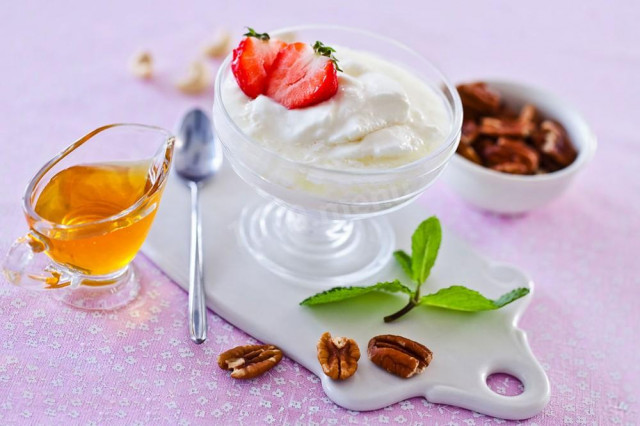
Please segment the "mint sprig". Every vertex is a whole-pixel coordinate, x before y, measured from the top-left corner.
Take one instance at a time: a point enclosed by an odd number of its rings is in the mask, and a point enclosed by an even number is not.
[[[244,34],[243,35],[243,36],[250,37],[254,37],[259,39],[263,41],[267,41],[271,39],[268,33],[260,33],[256,32],[253,28],[249,27],[247,27],[248,32]]]
[[[304,300],[299,304],[309,306],[336,302],[360,296],[371,292],[402,293],[409,296],[409,301],[402,309],[383,318],[385,322],[391,322],[403,316],[417,306],[427,306],[459,311],[474,312],[500,309],[504,306],[528,294],[530,289],[523,287],[517,288],[504,294],[495,300],[489,299],[476,291],[460,285],[451,286],[421,297],[420,293],[421,287],[426,281],[435,263],[439,250],[442,238],[442,232],[440,223],[437,217],[432,216],[420,224],[412,236],[412,255],[400,250],[395,252],[394,257],[405,273],[415,285],[414,291],[397,280],[386,282],[382,282],[369,286],[336,287],[314,295]]]
[[[315,52],[320,55],[328,57],[333,63],[337,71],[343,72],[342,71],[338,64],[338,59],[333,54],[337,51],[333,48],[325,45],[320,41],[316,41],[314,45],[312,46]]]

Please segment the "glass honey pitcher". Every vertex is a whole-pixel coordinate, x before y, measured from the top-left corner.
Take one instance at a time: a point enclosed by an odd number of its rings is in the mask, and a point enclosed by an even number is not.
[[[135,299],[140,288],[131,263],[142,245],[153,222],[169,174],[175,139],[169,132],[157,127],[135,124],[112,124],[94,130],[71,145],[43,166],[27,186],[23,199],[23,208],[30,231],[14,243],[3,263],[3,270],[10,282],[26,288],[51,291],[64,302],[83,309],[116,309]]]

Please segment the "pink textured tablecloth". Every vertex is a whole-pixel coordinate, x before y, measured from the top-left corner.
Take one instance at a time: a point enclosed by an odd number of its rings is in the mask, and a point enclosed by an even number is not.
[[[395,2],[333,1],[310,4],[273,1],[124,2],[4,2],[0,7],[0,41],[4,58],[0,70],[0,218],[0,253],[26,229],[19,202],[26,182],[44,162],[63,147],[96,126],[111,122],[142,122],[172,128],[182,112],[195,104],[210,109],[213,94],[192,98],[176,93],[171,84],[199,54],[203,42],[222,26],[239,33],[245,24],[264,29],[311,22],[336,23],[362,27],[402,40],[437,63],[454,80],[503,77],[539,84],[580,106],[601,142],[594,161],[563,197],[543,209],[519,218],[497,217],[471,209],[439,182],[420,201],[449,227],[489,257],[519,265],[533,276],[537,284],[536,296],[521,322],[552,383],[552,398],[545,410],[526,424],[637,424],[639,420],[640,364],[638,339],[640,270],[638,263],[640,228],[640,144],[637,135],[640,92],[639,2],[537,2]],[[488,424],[505,422],[453,407],[434,405],[418,397],[378,411],[358,413],[339,408],[326,398],[315,375],[287,359],[263,378],[247,382],[233,381],[215,365],[217,354],[234,345],[252,342],[250,337],[211,313],[208,342],[198,347],[188,340],[186,326],[187,295],[140,255],[143,289],[140,300],[117,313],[89,313],[66,308],[43,295],[25,292],[0,281],[0,424],[263,424]],[[153,83],[139,82],[127,72],[127,59],[139,48],[150,48],[156,60],[158,77]]]

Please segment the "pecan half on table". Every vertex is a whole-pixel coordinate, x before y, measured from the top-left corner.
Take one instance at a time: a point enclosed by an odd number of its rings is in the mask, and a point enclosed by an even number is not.
[[[371,361],[388,372],[403,378],[409,378],[422,372],[431,362],[433,355],[431,351],[426,347],[419,343],[404,337],[395,335],[381,335],[373,337],[369,342],[368,347],[368,355]]]
[[[245,346],[240,346],[229,350],[219,355],[218,360],[218,364],[221,369],[232,371],[231,377],[237,379],[250,379],[261,375],[272,368],[280,362],[282,358],[282,351],[277,347],[273,345],[249,345]]]
[[[325,332],[321,337],[317,344],[317,357],[325,374],[335,380],[343,380],[352,376],[357,371],[357,363],[360,357],[360,351],[356,342],[352,339],[344,337],[332,337],[329,332]]]

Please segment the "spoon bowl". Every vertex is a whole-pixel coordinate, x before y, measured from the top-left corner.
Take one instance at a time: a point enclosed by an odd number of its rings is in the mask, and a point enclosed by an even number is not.
[[[174,169],[185,182],[202,182],[213,176],[219,169],[222,164],[222,153],[220,145],[215,140],[211,121],[203,110],[197,108],[189,111],[183,118],[176,133],[177,139],[174,153]]]

